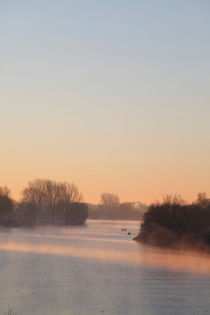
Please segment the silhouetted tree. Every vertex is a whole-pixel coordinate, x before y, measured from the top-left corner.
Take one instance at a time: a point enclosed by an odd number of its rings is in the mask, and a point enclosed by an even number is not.
[[[17,205],[15,213],[15,219],[16,225],[21,226],[33,226],[39,223],[39,218],[40,212],[39,214],[39,209],[35,204],[27,202],[21,202],[18,204]]]
[[[9,189],[6,187],[0,187],[0,224],[5,225],[9,225],[11,220],[12,214],[14,209],[13,205],[14,205],[13,201],[10,197],[9,193]]]
[[[167,205],[168,204],[169,206],[173,206],[180,205],[184,204],[184,201],[180,195],[174,194],[175,195],[169,194],[165,194],[167,195],[163,195],[162,200],[163,198],[162,203],[163,204]]]
[[[22,193],[23,197],[23,201],[35,204],[39,208],[44,205],[46,205],[52,208],[56,208],[60,202],[70,202],[68,203],[76,202],[80,202],[82,197],[77,187],[72,182],[71,184],[66,182],[60,183],[50,180],[40,179],[36,179],[32,182],[29,182],[28,187],[25,188]]]
[[[68,224],[83,224],[86,220],[88,217],[88,208],[87,204],[83,203],[75,202],[77,203],[72,203],[67,205],[65,209],[65,223]]]
[[[116,194],[110,193],[102,193],[101,195],[100,204],[104,206],[104,207],[111,208],[116,208],[118,207],[120,203],[120,199],[119,198]]]
[[[208,199],[206,193],[199,193],[198,192],[196,201],[195,203],[202,207],[203,208],[209,207],[207,206],[210,205],[210,199]]]
[[[203,205],[203,200],[208,200],[206,197],[202,196],[201,201],[188,205],[184,203],[176,198],[164,198],[162,203],[152,204],[145,213],[143,219],[143,223],[141,226],[140,232],[136,239],[156,245],[165,246],[172,246],[191,242],[191,244],[197,240],[206,242],[210,244],[210,204],[205,204],[205,208]]]
[[[88,204],[89,214],[89,218],[94,219],[102,219],[123,220],[138,220],[142,219],[143,213],[146,211],[147,207],[146,205],[140,202],[132,202],[118,203],[117,201],[116,206],[113,206],[113,202],[111,208],[110,206],[106,206],[103,204],[105,203],[96,205],[92,204]]]
[[[84,206],[79,207],[82,196],[77,187],[73,183],[71,184],[65,182],[61,183],[50,180],[41,179],[37,179],[29,183],[27,187],[23,191],[23,209],[30,209],[29,205],[33,205],[33,209],[37,210],[32,210],[36,215],[36,222],[49,223],[57,223],[61,224],[65,223],[67,210],[71,208],[74,204],[78,204],[77,205],[78,212],[73,211],[75,219],[78,215],[78,222],[85,223],[80,218],[82,215],[81,208],[84,209]],[[71,223],[70,216],[66,222]],[[76,218],[72,224],[76,224]],[[86,216],[84,215],[84,216],[86,220]]]

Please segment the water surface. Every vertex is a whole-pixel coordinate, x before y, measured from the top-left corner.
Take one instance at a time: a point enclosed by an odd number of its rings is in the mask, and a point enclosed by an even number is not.
[[[152,314],[205,314],[210,313],[210,256],[187,252],[171,252],[138,244],[132,240],[139,228],[139,223],[135,221],[93,221],[89,220],[86,226],[80,227],[41,227],[34,229],[2,229],[0,233],[0,315],[10,308],[14,310],[18,315],[38,315],[120,314],[139,315]]]

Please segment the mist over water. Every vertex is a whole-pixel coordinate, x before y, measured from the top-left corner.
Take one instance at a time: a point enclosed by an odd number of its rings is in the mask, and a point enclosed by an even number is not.
[[[139,230],[139,221],[94,221],[88,220],[86,226],[64,227],[40,227],[32,229],[1,229],[0,234],[0,265],[1,275],[0,298],[0,310],[2,314],[10,307],[19,315],[37,314],[75,314],[98,314],[102,313],[109,314],[202,314],[210,309],[210,256],[194,252],[168,251],[161,249],[142,245],[132,240]]]

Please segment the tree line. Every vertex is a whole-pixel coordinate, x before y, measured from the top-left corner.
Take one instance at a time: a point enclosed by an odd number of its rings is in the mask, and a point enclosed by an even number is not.
[[[147,206],[144,204],[140,202],[125,202],[121,203],[119,196],[113,193],[102,193],[100,199],[99,204],[95,205],[90,203],[88,209],[89,213],[89,218],[92,219],[99,219],[120,220],[141,220],[145,211],[147,210]]]
[[[88,216],[88,207],[85,203],[81,202],[82,196],[77,187],[72,183],[60,182],[44,179],[36,179],[33,181],[28,183],[28,185],[22,192],[22,197],[20,202],[16,202],[11,198],[9,190],[7,187],[0,187],[0,225],[9,226],[31,226],[39,224],[84,224],[84,223]]]
[[[24,188],[21,194],[21,200],[18,202],[12,199],[9,189],[6,187],[0,187],[0,225],[7,226],[32,226],[40,224],[64,224],[69,225],[80,224],[84,224],[87,218],[93,219],[128,220],[140,220],[147,208],[146,205],[140,202],[127,202],[121,203],[119,197],[113,193],[102,193],[99,204],[95,205],[82,202],[82,195],[76,185],[72,183],[62,182],[58,182],[46,179],[36,179],[28,183],[27,187]]]
[[[140,231],[138,235],[135,239],[138,241],[144,242],[153,245],[165,247],[184,247],[188,246],[193,247],[205,248],[206,245],[210,245],[210,200],[205,193],[199,193],[195,202],[191,204],[186,204],[180,197],[169,195],[163,198],[163,201],[150,205],[143,217],[143,222],[141,225]]]

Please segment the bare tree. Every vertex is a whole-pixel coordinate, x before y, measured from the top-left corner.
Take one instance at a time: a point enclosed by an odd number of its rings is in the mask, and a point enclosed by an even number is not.
[[[210,203],[210,201],[207,197],[206,193],[201,193],[201,192],[197,194],[196,204],[197,204],[203,208],[206,208]]]
[[[120,199],[119,198],[116,194],[110,193],[103,193],[102,192],[100,201],[101,205],[102,205],[108,208],[115,208],[119,207],[120,203]]]
[[[185,202],[180,195],[174,194],[175,195],[169,194],[165,194],[167,195],[163,195],[162,200],[163,198],[163,204],[167,204],[175,206],[176,205],[183,205]]]
[[[71,183],[64,182],[62,183],[44,179],[36,179],[29,183],[27,187],[22,191],[23,201],[28,203],[35,204],[39,208],[46,206],[52,208],[56,208],[60,204],[78,202],[80,202],[82,198],[81,194],[75,184]]]
[[[10,191],[7,186],[3,186],[5,187],[0,187],[0,194],[1,196],[5,196],[9,197],[10,193]]]

